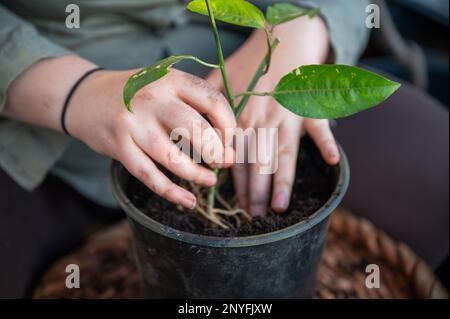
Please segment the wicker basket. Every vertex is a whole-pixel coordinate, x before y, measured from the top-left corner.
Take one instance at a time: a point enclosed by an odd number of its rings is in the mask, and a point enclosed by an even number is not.
[[[430,268],[405,245],[394,241],[367,221],[357,217],[342,209],[338,209],[333,216],[322,262],[320,267],[316,292],[316,298],[342,299],[347,298],[448,298],[448,293],[435,276]],[[82,248],[57,262],[43,277],[34,294],[34,298],[142,298],[142,293],[139,282],[139,275],[133,262],[131,233],[127,223],[123,223],[93,236]],[[65,284],[66,276],[65,269],[68,264],[78,264],[82,272],[80,289],[67,289]],[[366,267],[372,264],[379,266],[380,288],[366,288]]]

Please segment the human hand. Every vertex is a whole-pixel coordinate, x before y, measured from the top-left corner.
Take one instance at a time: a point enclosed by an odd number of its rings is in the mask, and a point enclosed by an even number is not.
[[[133,100],[133,113],[128,112],[124,105],[122,95],[123,88],[128,78],[138,71],[101,71],[90,76],[81,85],[74,95],[66,116],[66,125],[69,132],[99,153],[113,158],[123,163],[127,170],[157,194],[174,203],[190,209],[196,205],[196,199],[193,194],[169,180],[157,167],[157,162],[180,178],[205,186],[213,186],[217,182],[215,174],[210,170],[195,163],[191,158],[180,151],[168,136],[172,130],[181,128],[187,130],[194,148],[198,153],[203,155],[203,159],[212,166],[226,167],[233,163],[234,152],[226,147],[227,142],[215,132],[211,134],[212,127],[201,114],[205,114],[215,128],[225,137],[225,129],[236,128],[236,121],[228,103],[222,94],[205,81],[192,75],[173,69],[168,76],[149,85],[139,92]],[[201,139],[194,137],[194,124],[196,120],[201,130]],[[205,146],[211,148],[205,151]]]
[[[271,208],[276,212],[283,212],[288,208],[295,176],[296,166],[301,136],[306,133],[312,137],[326,162],[331,165],[337,164],[340,160],[338,148],[327,120],[304,119],[289,112],[273,99],[265,97],[252,97],[238,121],[238,126],[243,129],[252,128],[256,129],[256,134],[258,128],[278,128],[278,149],[273,152],[272,162],[278,159],[278,169],[273,175],[261,174],[260,169],[263,164],[258,158],[256,163],[236,164],[233,168],[234,183],[240,207],[247,210],[253,216],[262,216],[266,214],[270,198],[270,191],[272,187]],[[269,71],[260,81],[254,91],[259,92],[271,92],[282,76],[296,68],[302,65],[324,63],[328,54],[329,46],[326,26],[320,18],[300,18],[278,27],[275,31],[274,35],[282,40],[273,57]],[[260,31],[256,31],[243,46],[234,53],[226,62],[228,75],[234,94],[246,91],[247,86],[267,51],[267,46],[264,33]],[[208,78],[209,82],[219,89],[223,91],[222,79],[219,72],[215,69]],[[267,139],[268,135],[261,136],[255,134],[256,141],[250,144],[259,145],[258,139]],[[264,142],[274,145],[274,140],[269,139]]]

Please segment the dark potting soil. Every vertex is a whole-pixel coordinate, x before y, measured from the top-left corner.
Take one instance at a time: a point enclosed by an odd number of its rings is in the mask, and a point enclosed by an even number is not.
[[[134,205],[151,218],[163,224],[182,231],[198,234],[223,237],[240,237],[256,235],[271,232],[282,229],[302,221],[306,219],[325,204],[332,194],[336,181],[336,167],[328,166],[323,160],[318,150],[309,138],[303,138],[301,145],[296,176],[290,206],[287,212],[282,214],[277,214],[269,210],[267,216],[255,218],[250,222],[245,222],[238,228],[224,230],[206,221],[196,213],[186,210],[182,211],[172,204],[153,193],[135,178],[130,178],[127,189],[127,195]],[[227,178],[228,182],[221,186],[220,193],[227,199],[232,199],[234,193],[231,180]],[[228,220],[233,223],[233,219]]]

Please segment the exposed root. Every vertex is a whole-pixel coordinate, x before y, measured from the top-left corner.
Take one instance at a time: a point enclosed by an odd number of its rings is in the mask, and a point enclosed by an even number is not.
[[[251,217],[245,210],[238,208],[237,203],[234,199],[232,204],[228,202],[217,192],[215,197],[218,202],[224,208],[212,208],[208,206],[207,195],[207,189],[202,188],[197,185],[193,183],[189,183],[192,192],[196,195],[197,199],[197,204],[195,211],[212,223],[223,229],[232,229],[236,227],[240,227],[242,224],[242,218],[244,218],[248,221],[250,221]],[[233,217],[235,221],[235,226],[232,222],[231,224],[228,219],[223,217]]]
[[[236,225],[238,228],[242,225],[241,218],[238,216],[241,215],[250,220],[252,219],[250,217],[245,210],[236,208],[238,209],[229,210],[219,209],[216,208],[212,210],[213,214],[227,216],[233,216],[236,222]]]
[[[220,216],[215,213],[214,212],[210,213],[197,205],[196,210],[198,212],[204,217],[210,221],[224,229],[230,229],[230,227],[227,222],[221,219]]]
[[[218,191],[216,194],[216,200],[224,207],[228,210],[233,210],[231,206],[219,193]]]

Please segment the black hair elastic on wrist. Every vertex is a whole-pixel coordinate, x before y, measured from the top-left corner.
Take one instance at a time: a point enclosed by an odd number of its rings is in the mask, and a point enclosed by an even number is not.
[[[73,85],[66,98],[63,106],[60,119],[61,125],[61,127],[63,131],[66,135],[71,136],[66,127],[65,120],[66,115],[69,104],[75,92],[81,83],[89,76],[94,73],[98,71],[104,70],[103,68],[99,67],[91,70],[87,72]]]

